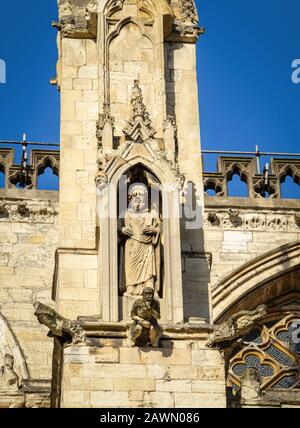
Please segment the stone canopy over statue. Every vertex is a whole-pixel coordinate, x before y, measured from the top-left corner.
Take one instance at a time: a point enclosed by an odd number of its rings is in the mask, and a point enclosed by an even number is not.
[[[129,205],[124,217],[124,224],[120,231],[125,239],[125,244],[123,260],[124,268],[125,295],[136,296],[141,296],[145,288],[150,286],[158,297],[161,287],[161,277],[160,273],[161,267],[160,242],[160,224],[159,213],[154,209],[149,209],[148,204],[148,190],[146,185],[142,183],[138,183],[132,185],[129,191]]]

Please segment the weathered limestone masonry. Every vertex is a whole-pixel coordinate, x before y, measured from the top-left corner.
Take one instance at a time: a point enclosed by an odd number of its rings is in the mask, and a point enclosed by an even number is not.
[[[1,368],[4,354],[12,355],[14,362],[14,369],[18,377],[19,386],[22,386],[22,392],[18,387],[12,392],[7,389],[7,385],[1,385],[0,392],[0,407],[25,405],[29,407],[42,405],[47,406],[50,402],[50,384],[52,369],[52,361],[53,339],[47,338],[47,329],[37,324],[32,308],[33,303],[38,300],[47,303],[51,302],[52,283],[54,270],[55,251],[58,243],[58,193],[49,191],[23,190],[12,189],[6,190],[0,189],[0,336]]]
[[[207,271],[208,262],[203,251],[202,231],[203,192],[198,109],[190,106],[198,106],[195,54],[195,42],[202,31],[198,26],[198,15],[193,1],[142,1],[130,0],[112,1],[62,0],[59,4],[59,55],[57,83],[61,92],[61,131],[59,244],[53,295],[58,313],[66,319],[80,319],[85,339],[82,344],[69,343],[65,331],[58,328],[59,334],[46,315],[46,323],[60,338],[56,338],[53,379],[58,381],[52,392],[52,405],[68,407],[79,406],[106,407],[159,406],[174,407],[225,406],[225,383],[224,370],[218,350],[204,348],[212,327],[204,321],[209,319],[207,282],[202,282],[195,266],[203,260]],[[127,339],[131,308],[144,283],[153,284],[160,302],[163,333],[159,348],[129,348]],[[154,187],[157,199],[151,194],[151,214],[139,214],[139,205],[146,196],[140,185],[130,192],[124,229],[118,225],[122,220],[122,207],[117,204],[117,194],[121,195],[124,176],[126,184],[140,183],[147,188]],[[194,296],[201,304],[195,306],[183,305],[183,288],[188,288],[191,279],[197,290]],[[139,227],[140,221],[145,222],[147,233],[156,235],[153,246],[148,245],[151,240],[146,237],[126,241]],[[136,248],[138,258],[129,260],[130,248]],[[181,253],[185,256],[185,274],[182,278]],[[153,252],[153,260],[143,256],[144,251]],[[128,284],[144,276],[139,286]],[[184,218],[180,219],[180,207],[184,205]],[[39,315],[39,321],[45,323],[43,316]],[[137,213],[130,215],[133,206]]]
[[[212,264],[209,279],[213,298],[212,303],[213,320],[219,320],[225,310],[234,305],[234,311],[243,306],[242,300],[238,305],[241,290],[235,293],[231,292],[224,300],[224,295],[218,294],[217,290],[222,289],[219,285],[222,280],[246,264],[290,244],[300,241],[300,229],[298,220],[300,205],[298,200],[277,200],[240,198],[215,198],[207,195],[205,202],[206,209],[204,225],[205,250],[212,255]],[[284,260],[286,251],[282,248],[282,260]],[[267,269],[264,276],[268,279]],[[279,272],[283,266],[277,266]],[[243,292],[248,292],[251,290],[246,288]],[[257,278],[255,285],[257,287]]]

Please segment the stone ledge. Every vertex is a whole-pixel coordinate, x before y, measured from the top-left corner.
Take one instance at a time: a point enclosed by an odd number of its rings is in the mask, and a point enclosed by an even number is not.
[[[123,322],[117,323],[107,323],[92,317],[78,317],[78,321],[80,321],[87,337],[108,338],[127,338],[127,331],[131,324]],[[207,339],[207,335],[213,331],[214,327],[210,324],[203,322],[204,323],[194,324],[190,323],[177,325],[161,324],[164,332],[162,340],[175,339],[181,340],[190,339],[198,339],[203,340]]]
[[[260,198],[238,197],[226,197],[210,196],[205,194],[204,201],[205,209],[219,208],[223,210],[227,208],[231,208],[232,209],[236,208],[250,210],[252,209],[256,211],[265,209],[272,210],[284,210],[282,211],[295,210],[300,211],[300,205],[298,199],[272,199]]]

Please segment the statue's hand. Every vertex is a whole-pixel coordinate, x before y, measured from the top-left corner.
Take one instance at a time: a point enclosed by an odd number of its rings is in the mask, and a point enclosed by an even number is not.
[[[141,323],[141,325],[145,328],[149,329],[151,327],[151,323],[149,321],[143,320]]]
[[[133,234],[133,233],[129,228],[125,227],[122,228],[122,233],[127,236],[131,237]]]
[[[156,227],[152,226],[147,226],[143,231],[145,235],[155,235],[157,232],[158,231]]]

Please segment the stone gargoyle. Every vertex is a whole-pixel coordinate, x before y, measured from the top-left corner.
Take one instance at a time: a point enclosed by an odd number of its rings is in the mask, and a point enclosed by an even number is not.
[[[34,313],[40,323],[48,327],[52,336],[65,337],[68,341],[68,337],[72,339],[72,344],[77,344],[81,343],[85,341],[85,335],[81,324],[79,321],[75,321],[69,320],[63,317],[50,307],[39,302],[34,303],[35,313]]]
[[[245,334],[251,329],[255,322],[267,315],[268,309],[266,305],[260,305],[255,309],[251,311],[244,310],[233,315],[225,322],[221,324],[214,327],[214,331],[211,335],[209,340],[207,343],[207,347],[212,347],[223,342],[229,342],[239,338]]]

